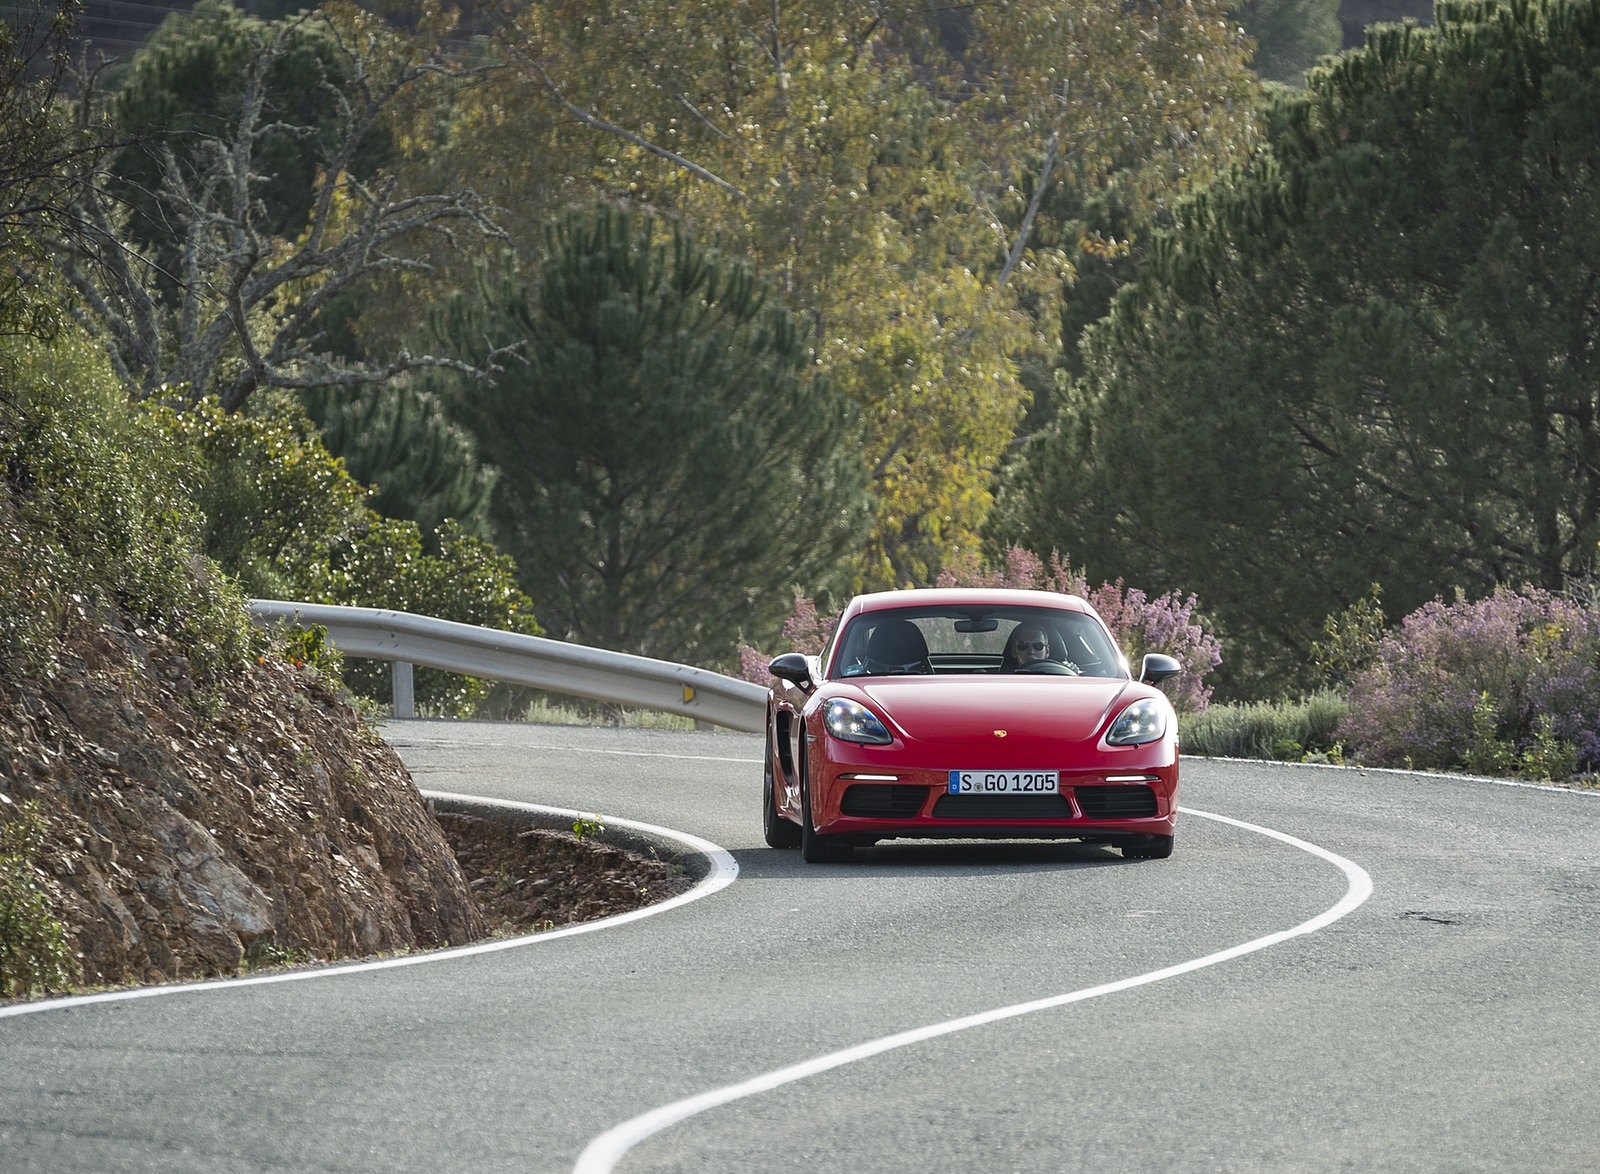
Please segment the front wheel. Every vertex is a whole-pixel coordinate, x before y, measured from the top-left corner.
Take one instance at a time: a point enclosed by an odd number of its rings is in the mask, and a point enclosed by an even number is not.
[[[1130,859],[1166,859],[1172,855],[1175,837],[1170,835],[1145,835],[1133,841],[1122,843],[1121,848],[1123,856]]]
[[[768,846],[777,849],[793,849],[801,844],[801,830],[795,824],[779,815],[776,808],[775,779],[773,766],[774,748],[772,729],[768,724],[763,787],[763,819],[764,839]]]
[[[849,861],[853,854],[853,846],[839,842],[835,837],[821,835],[815,830],[811,804],[809,774],[805,755],[802,750],[800,774],[802,805],[802,822],[800,830],[800,844],[802,859],[809,863],[841,863]]]

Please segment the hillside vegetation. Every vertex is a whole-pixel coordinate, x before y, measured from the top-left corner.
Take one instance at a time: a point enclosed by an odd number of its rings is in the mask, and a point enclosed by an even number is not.
[[[205,466],[164,412],[128,413],[97,349],[65,327],[48,344],[14,339],[0,346],[6,388],[0,398],[0,996],[232,975],[266,966],[434,948],[621,911],[680,890],[684,881],[668,863],[550,833],[502,827],[478,818],[436,817],[394,752],[362,718],[341,681],[338,659],[314,630],[265,633],[251,627],[237,581],[206,554],[207,515],[194,505]]]
[[[4,348],[5,393],[0,404],[0,801],[11,837],[0,887],[0,994],[235,973],[242,965],[462,943],[486,929],[448,844],[397,757],[309,667],[291,662],[295,651],[252,630],[238,588],[200,548],[202,517],[186,495],[181,453],[153,422],[127,413],[98,351],[63,331],[49,345],[17,341]]]

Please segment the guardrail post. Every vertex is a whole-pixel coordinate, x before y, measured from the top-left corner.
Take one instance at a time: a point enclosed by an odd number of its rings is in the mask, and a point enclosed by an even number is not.
[[[412,719],[416,717],[414,696],[413,667],[411,662],[397,661],[392,662],[392,705],[393,717],[401,719]]]

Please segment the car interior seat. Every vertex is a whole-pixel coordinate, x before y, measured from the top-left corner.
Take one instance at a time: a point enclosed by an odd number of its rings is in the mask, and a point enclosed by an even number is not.
[[[867,642],[866,655],[869,669],[876,673],[932,673],[932,669],[925,640],[920,630],[909,620],[896,618],[886,620],[877,625]]]

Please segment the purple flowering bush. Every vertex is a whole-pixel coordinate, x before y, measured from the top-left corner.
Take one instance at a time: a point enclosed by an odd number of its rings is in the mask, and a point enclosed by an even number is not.
[[[792,612],[782,625],[781,636],[789,651],[814,655],[821,652],[837,618],[837,613],[820,614],[812,598],[797,594]],[[738,648],[740,679],[766,685],[772,680],[767,667],[773,657],[747,644],[740,644]]]
[[[1572,601],[1535,588],[1499,589],[1485,600],[1447,605],[1437,600],[1419,609],[1379,641],[1375,662],[1351,681],[1348,715],[1340,731],[1348,747],[1366,763],[1429,769],[1467,769],[1482,773],[1518,773],[1547,778],[1600,767],[1600,616]]]
[[[1055,552],[1047,562],[1023,548],[1008,548],[999,568],[987,568],[975,559],[939,573],[936,587],[991,587],[1042,590],[1083,596],[1099,613],[1136,670],[1145,652],[1160,652],[1174,657],[1183,665],[1184,673],[1163,685],[1178,712],[1197,713],[1208,706],[1212,692],[1203,678],[1221,663],[1220,640],[1206,630],[1196,614],[1197,598],[1174,590],[1152,599],[1141,589],[1126,587],[1121,579],[1090,589],[1086,579]],[[814,654],[822,649],[838,615],[820,615],[811,599],[798,595],[793,613],[784,625],[783,636],[790,650]],[[763,684],[770,680],[767,669],[770,658],[747,646],[740,646],[740,677]]]

